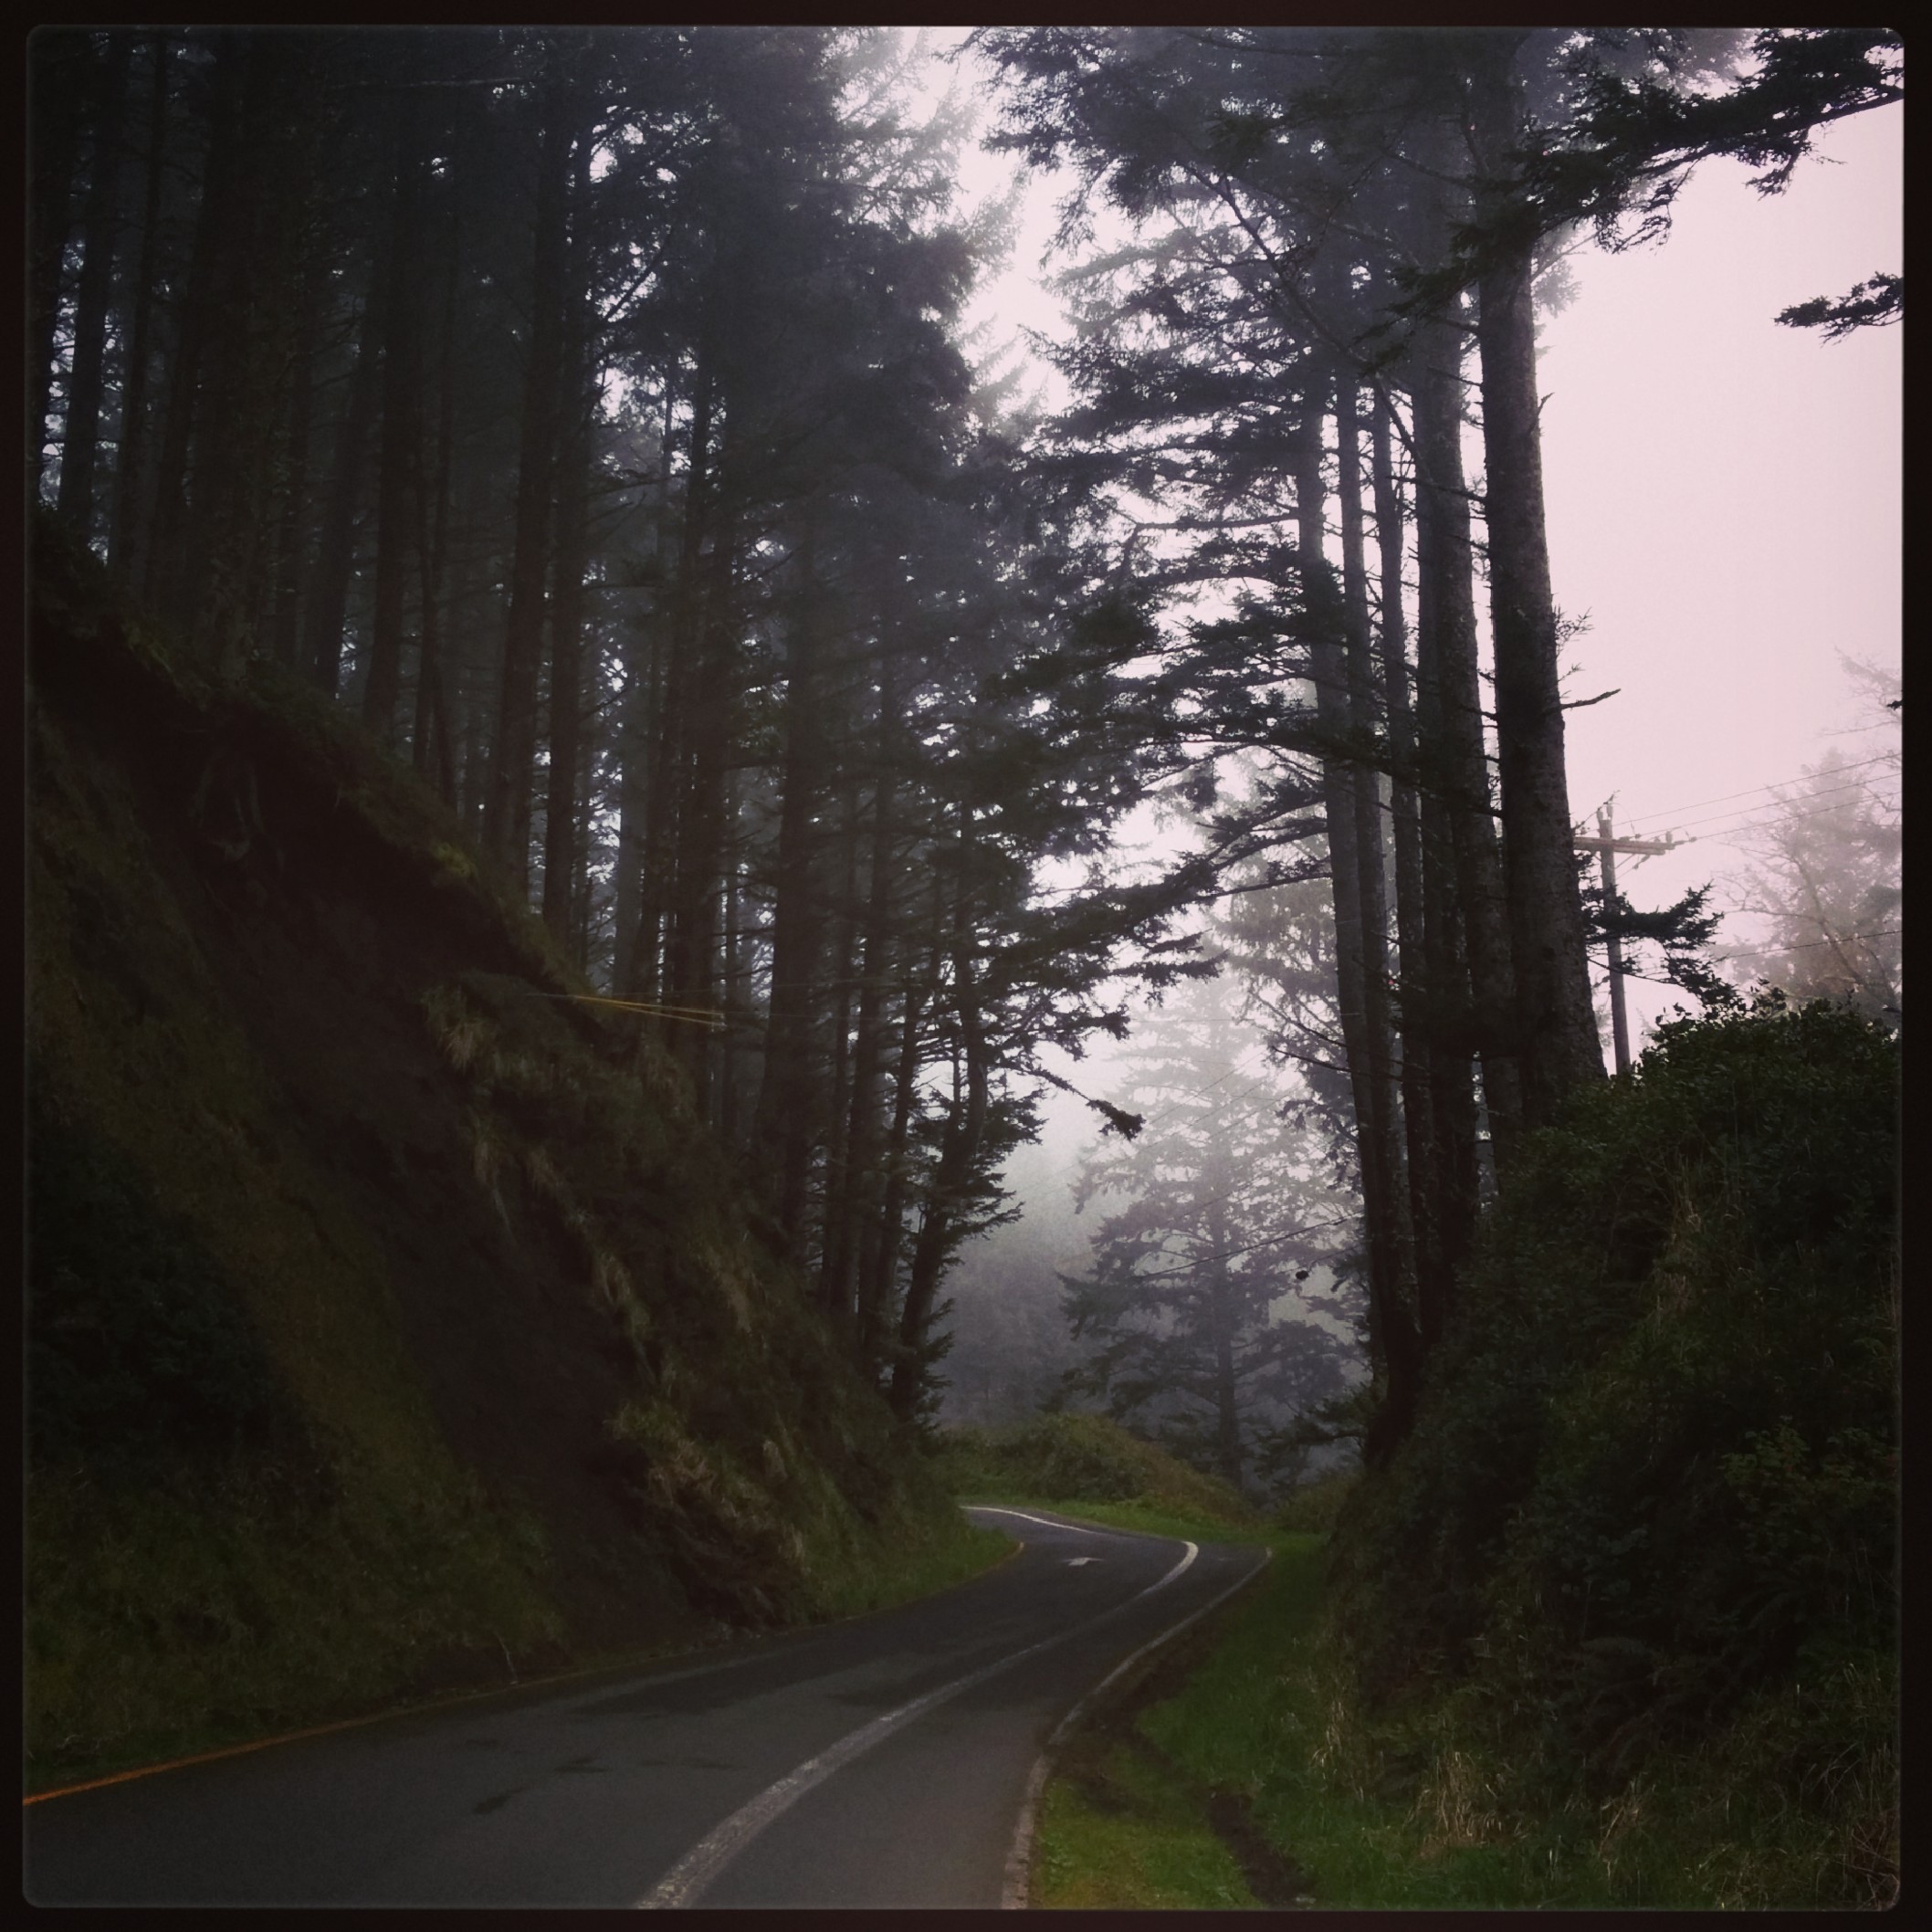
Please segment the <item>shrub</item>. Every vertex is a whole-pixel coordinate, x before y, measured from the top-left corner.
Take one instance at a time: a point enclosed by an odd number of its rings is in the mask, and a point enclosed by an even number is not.
[[[1769,996],[1742,1014],[1666,1025],[1632,1078],[1577,1094],[1559,1124],[1531,1139],[1485,1228],[1456,1331],[1439,1360],[1412,1437],[1387,1473],[1365,1482],[1339,1537],[1334,1625],[1370,1708],[1460,1685],[1459,1705],[1528,1780],[1600,1793],[1621,1785],[1652,1750],[1690,1748],[1832,1651],[1882,1655],[1892,1643],[1895,1542],[1897,1271],[1895,1238],[1897,1041],[1879,1027],[1823,1002],[1796,1011]],[[1794,1792],[1818,1782],[1814,1766],[1790,1771]]]

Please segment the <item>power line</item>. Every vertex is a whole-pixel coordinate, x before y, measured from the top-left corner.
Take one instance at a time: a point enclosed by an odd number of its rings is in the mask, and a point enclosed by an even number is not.
[[[1900,935],[1903,929],[1876,929],[1864,932],[1836,935],[1815,940],[1770,945],[1764,948],[1745,950],[1715,957],[1712,963],[1721,963],[1737,959],[1764,958],[1796,950],[1837,946],[1849,942]]]
[[[1842,797],[1838,803],[1802,812],[1778,813],[1759,817],[1740,817],[1735,823],[1725,825],[1717,833],[1704,832],[1697,841],[1686,840],[1683,843],[1723,841],[1738,833],[1773,830],[1783,825],[1802,822],[1815,816],[1830,815],[1848,810],[1851,801]],[[1874,798],[1874,802],[1894,812],[1899,809],[1898,800],[1889,798]],[[1845,788],[1849,791],[1865,790],[1860,786]],[[1729,818],[1733,814],[1722,814],[1721,818]]]
[[[1625,822],[1632,827],[1671,819],[1680,813],[1710,804],[1805,783],[1805,773],[1796,777],[1685,803],[1646,814],[1633,814]],[[1874,764],[1896,762],[1898,754],[1887,754],[1850,764],[1839,766],[1819,775],[1835,777],[1842,773],[1864,769]],[[1755,810],[1759,807],[1743,807],[1739,811]]]

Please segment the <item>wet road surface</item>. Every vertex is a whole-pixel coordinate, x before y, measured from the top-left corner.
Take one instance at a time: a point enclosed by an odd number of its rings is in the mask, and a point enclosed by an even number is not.
[[[898,1610],[600,1678],[534,1686],[40,1801],[24,1811],[26,1896],[37,1904],[749,1906],[992,1906],[1010,1899],[1015,1838],[1043,1745],[1056,1725],[1129,1657],[1238,1588],[1263,1559],[1252,1547],[1182,1544],[990,1507],[970,1514],[1022,1539],[1021,1554],[964,1585]]]

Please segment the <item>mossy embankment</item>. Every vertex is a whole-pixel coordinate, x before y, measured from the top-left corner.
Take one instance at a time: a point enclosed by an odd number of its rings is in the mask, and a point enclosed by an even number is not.
[[[729,1163],[695,1118],[680,1074],[638,1026],[560,996],[586,992],[527,912],[476,863],[454,815],[320,697],[263,668],[229,686],[200,677],[169,636],[121,608],[91,559],[57,541],[36,548],[30,656],[27,1741],[32,1786],[514,1676],[689,1644],[718,1630],[840,1614],[971,1571],[1001,1540],[971,1529],[824,1335]]]

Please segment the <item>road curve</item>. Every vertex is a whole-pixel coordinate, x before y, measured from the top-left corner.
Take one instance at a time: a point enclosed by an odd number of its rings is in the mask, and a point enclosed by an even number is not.
[[[964,1585],[901,1609],[636,1671],[519,1690],[38,1801],[24,1811],[26,1896],[37,1905],[286,1905],[910,1907],[993,1906],[1008,1901],[1008,1864],[1024,1855],[1037,1763],[1048,1738],[1120,1664],[1236,1590],[1265,1559],[1250,1547],[1191,1545],[989,1507],[970,1513],[1024,1539],[1020,1556]]]

